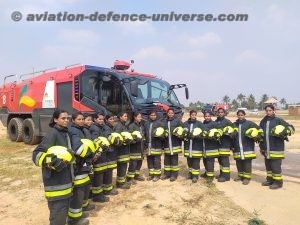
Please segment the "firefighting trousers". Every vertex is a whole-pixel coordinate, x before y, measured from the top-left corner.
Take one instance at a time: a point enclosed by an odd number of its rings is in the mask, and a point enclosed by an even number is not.
[[[219,164],[220,168],[220,177],[223,177],[227,179],[230,179],[230,165],[229,156],[219,156],[218,159]]]
[[[205,173],[207,177],[213,178],[214,176],[214,166],[215,158],[203,158],[203,161],[206,173],[205,171]]]
[[[126,181],[127,163],[128,164],[127,162],[118,162],[117,165],[117,181],[116,179],[117,184],[124,184]]]
[[[169,155],[165,154],[164,157],[164,175],[168,177],[173,177],[177,178],[179,169],[178,162],[178,154],[173,155]]]
[[[252,175],[251,176],[252,170],[252,159],[248,159],[242,160],[238,159],[237,161],[236,159],[236,164],[238,172],[238,176],[243,179],[245,178],[246,179],[251,179]]]
[[[85,184],[84,197],[83,203],[82,207],[85,208],[88,206],[89,202],[88,199],[89,201],[89,196],[92,185],[91,183],[86,185]]]
[[[93,183],[92,190],[93,198],[98,196],[103,195],[103,189],[104,185],[103,183],[104,173],[103,171],[101,172],[94,173]]]
[[[73,191],[73,195],[71,196],[69,208],[68,213],[69,221],[71,222],[75,220],[77,220],[81,218],[83,213],[82,207],[85,194],[86,186],[88,185],[83,185],[81,186],[74,186]]]
[[[147,157],[147,161],[149,172],[149,176],[160,176],[161,174],[161,155],[148,155]]]
[[[64,199],[53,201],[48,201],[48,206],[50,213],[49,217],[50,225],[65,225],[67,220],[70,198],[66,198],[68,199]]]
[[[200,158],[193,158],[187,157],[187,160],[188,170],[192,178],[193,177],[198,177],[200,173]]]
[[[111,191],[114,187],[112,183],[113,179],[113,169],[107,169],[104,173],[103,182],[104,186],[103,187],[103,191],[106,192],[107,192]]]
[[[132,179],[140,174],[140,169],[142,165],[142,161],[141,159],[139,160],[133,160],[131,159],[129,163],[129,164],[128,170],[127,177],[129,180]]]
[[[282,183],[282,168],[281,170],[282,159],[266,159],[265,157],[265,165],[267,173],[267,181],[275,182],[280,183]]]

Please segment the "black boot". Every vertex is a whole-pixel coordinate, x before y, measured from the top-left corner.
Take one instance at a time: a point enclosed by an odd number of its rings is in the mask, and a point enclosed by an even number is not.
[[[283,184],[283,181],[275,181],[268,187],[271,189],[277,189],[282,188]]]

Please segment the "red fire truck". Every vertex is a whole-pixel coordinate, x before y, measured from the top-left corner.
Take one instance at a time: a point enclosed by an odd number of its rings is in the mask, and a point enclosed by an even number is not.
[[[140,111],[145,118],[153,109],[158,110],[159,117],[163,115],[170,106],[174,109],[176,115],[181,116],[182,112],[178,99],[173,90],[177,88],[185,88],[186,99],[188,96],[188,90],[185,84],[170,85],[169,83],[150,74],[138,73],[130,69],[131,63],[117,60],[112,68],[108,68],[86,65],[80,65],[69,67],[59,70],[41,72],[41,74],[26,80],[6,82],[14,75],[5,76],[3,85],[0,88],[0,119],[3,125],[7,127],[7,132],[10,140],[18,142],[23,141],[27,144],[35,144],[39,142],[41,137],[45,135],[49,128],[48,124],[55,108],[61,108],[67,110],[70,114],[75,111],[88,112],[102,112],[116,115],[120,112],[125,111],[130,114],[135,111]]]

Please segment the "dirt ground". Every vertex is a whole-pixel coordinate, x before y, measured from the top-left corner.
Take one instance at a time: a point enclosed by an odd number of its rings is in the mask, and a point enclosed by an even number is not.
[[[172,225],[176,224],[181,225],[187,224],[192,225],[216,225],[247,224],[249,219],[256,215],[270,225],[300,225],[300,179],[293,178],[284,176],[284,188],[273,191],[261,186],[260,182],[264,180],[265,174],[260,171],[253,171],[254,176],[250,184],[246,186],[232,180],[225,183],[217,183],[216,181],[211,185],[200,179],[196,185],[185,179],[187,171],[185,158],[180,157],[180,176],[176,182],[162,181],[155,182],[148,181],[140,182],[129,190],[119,190],[120,194],[110,198],[110,203],[97,203],[97,210],[90,215],[91,225],[106,224],[120,225],[151,224]],[[0,123],[0,178],[2,182],[0,186],[0,225],[41,225],[48,224],[48,212],[47,203],[43,195],[43,189],[40,169],[31,162],[31,153],[34,147],[19,143],[13,143],[6,139],[6,129]],[[295,125],[298,131],[287,144],[287,151],[299,152],[300,146],[300,119],[287,120]],[[144,161],[142,173],[146,175],[146,161]],[[232,166],[232,178],[236,176],[235,166]],[[250,118],[255,121],[261,118]],[[235,120],[233,115],[230,119]],[[202,172],[204,167],[201,165]]]

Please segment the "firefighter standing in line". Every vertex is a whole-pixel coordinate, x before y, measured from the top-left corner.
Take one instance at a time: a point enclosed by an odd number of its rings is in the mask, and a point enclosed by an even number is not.
[[[187,179],[192,179],[192,182],[195,183],[199,180],[198,179],[200,172],[200,159],[202,158],[203,154],[203,140],[201,139],[201,135],[205,128],[204,127],[203,123],[197,120],[197,113],[195,110],[191,110],[190,113],[190,117],[183,125],[185,129],[187,129],[188,133],[187,137],[184,142],[184,156],[187,157],[188,172],[188,176]]]
[[[275,116],[275,109],[273,105],[267,105],[265,108],[266,116],[262,119],[259,126],[263,129],[264,135],[263,141],[260,144],[261,152],[265,158],[265,162],[266,170],[267,174],[266,181],[262,183],[262,186],[269,186],[270,189],[277,189],[282,187],[283,185],[281,163],[282,165],[282,159],[284,159],[284,141],[287,140],[287,136],[292,134],[294,131],[294,127],[281,118]],[[283,129],[279,129],[282,127]]]
[[[89,203],[88,200],[90,198],[92,198],[92,185],[94,177],[93,172],[93,170],[92,165],[89,174],[89,175],[91,182],[89,186],[90,187],[87,187],[84,198],[83,206],[83,210],[85,210]],[[93,115],[91,114],[84,114],[84,126],[83,130],[86,138],[91,139],[90,127],[92,126],[93,122]]]
[[[114,146],[111,144],[109,148],[106,153],[107,159],[107,170],[104,174],[104,194],[107,195],[117,195],[118,193],[117,189],[114,188],[113,181],[113,170],[117,168],[117,153]],[[114,122],[114,116],[112,115],[106,115],[105,120],[105,122],[109,131],[108,133],[110,134],[113,132]]]
[[[72,114],[72,123],[68,130],[70,136],[72,149],[76,157],[75,172],[75,176],[73,192],[73,196],[71,197],[69,209],[68,214],[68,224],[74,224],[78,225],[89,224],[87,219],[85,222],[82,218],[88,217],[88,213],[84,212],[83,211],[84,198],[86,193],[90,186],[90,181],[89,174],[92,165],[91,162],[94,156],[95,148],[94,143],[88,138],[91,136],[84,134],[84,115],[80,112]],[[87,201],[85,211],[95,209],[95,205],[91,204],[89,205]]]
[[[141,169],[143,159],[144,143],[145,132],[144,127],[141,122],[142,122],[142,116],[140,112],[135,112],[133,116],[133,121],[129,126],[128,128],[130,133],[132,134],[134,142],[133,141],[130,145],[130,160],[127,175],[127,181],[133,184],[135,183],[135,180],[144,181],[145,179],[140,173],[140,167]]]
[[[113,131],[118,133],[121,134],[124,138],[124,142],[121,146],[117,146],[116,149],[118,155],[117,156],[117,178],[116,182],[117,184],[117,188],[125,189],[129,189],[131,184],[128,182],[126,182],[126,175],[128,163],[130,160],[130,152],[129,145],[132,138],[128,131],[129,131],[126,125],[127,119],[128,121],[128,116],[126,112],[121,112],[118,116],[119,120],[115,126]]]
[[[164,127],[163,123],[159,120],[157,118],[157,112],[155,111],[150,112],[150,113],[148,121],[146,121],[145,126],[146,145],[147,147],[147,161],[149,173],[147,180],[152,180],[155,182],[159,180],[161,175],[161,158],[163,145],[164,131]]]
[[[93,163],[94,178],[93,182],[92,193],[93,197],[92,198],[94,202],[107,202],[109,201],[109,197],[105,196],[103,192],[104,184],[104,175],[107,169],[106,149],[103,149],[100,156]],[[90,129],[92,140],[96,141],[97,138],[102,137],[107,137],[109,134],[109,128],[105,125],[104,120],[105,118],[103,113],[101,112],[97,112],[99,113],[94,114],[94,123],[91,127]]]
[[[49,217],[50,225],[65,225],[68,213],[70,198],[72,194],[73,178],[74,178],[72,162],[66,163],[67,161],[55,154],[46,153],[51,149],[48,148],[63,147],[68,150],[65,153],[72,156],[70,140],[67,127],[69,119],[66,111],[58,109],[54,111],[50,124],[51,129],[43,139],[41,143],[33,150],[32,159],[35,165],[42,167],[42,176],[44,185],[45,195],[48,202],[48,206],[50,213]]]
[[[205,168],[205,173],[200,176],[206,178],[208,182],[212,182],[214,178],[214,166],[215,158],[219,157],[219,152],[220,142],[219,144],[220,133],[218,128],[218,124],[214,121],[212,121],[211,114],[210,112],[204,112],[204,120],[203,122],[205,129],[206,134],[204,139],[203,140],[203,161]]]
[[[220,166],[220,174],[218,178],[218,182],[225,182],[230,180],[230,163],[229,158],[230,154],[233,143],[233,141],[231,137],[227,135],[223,135],[220,139],[220,144],[218,161]],[[232,127],[233,123],[229,120],[225,118],[225,111],[223,108],[219,108],[218,111],[218,116],[216,120],[215,120],[218,125],[219,129],[223,130],[226,126]]]
[[[176,118],[175,119],[175,114],[173,109],[169,108],[167,112],[167,117],[168,118],[164,119],[164,124],[167,136],[164,143],[164,173],[162,177],[160,178],[163,180],[168,179],[172,182],[176,180],[178,176],[179,169],[178,162],[178,154],[182,152],[182,146],[181,148],[182,141],[178,138],[180,137],[177,136],[182,134],[177,134],[177,128],[180,127],[182,128],[183,124],[180,119]]]
[[[251,177],[252,169],[252,159],[256,159],[255,146],[255,141],[259,134],[260,127],[253,122],[245,119],[246,114],[244,110],[238,110],[237,115],[238,119],[234,123],[234,127],[238,131],[234,133],[234,141],[233,156],[236,161],[236,165],[238,172],[238,177],[233,180],[236,181],[242,181],[243,185],[248,185],[250,181]]]

